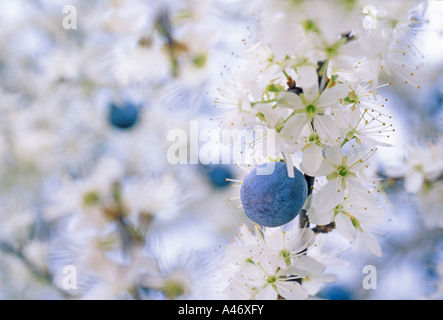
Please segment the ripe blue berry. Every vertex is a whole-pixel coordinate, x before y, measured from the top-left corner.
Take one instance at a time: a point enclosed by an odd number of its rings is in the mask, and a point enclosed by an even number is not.
[[[287,171],[287,165],[283,162],[276,162],[274,172],[269,175],[257,175],[257,167],[247,175],[242,184],[240,192],[241,200],[246,215],[253,221],[263,226],[272,227],[280,226],[293,220],[298,214],[304,205],[307,197],[308,187],[304,176],[299,170],[294,167],[294,178],[289,177]],[[268,164],[263,164],[258,167],[264,167]]]
[[[110,123],[115,127],[119,129],[128,129],[133,127],[136,123],[138,119],[139,113],[137,106],[130,102],[124,102],[118,105],[114,103],[110,103],[109,119]]]

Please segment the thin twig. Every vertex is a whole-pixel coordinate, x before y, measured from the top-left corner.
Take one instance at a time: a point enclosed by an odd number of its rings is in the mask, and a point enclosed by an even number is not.
[[[44,280],[45,283],[54,289],[62,296],[65,298],[73,298],[70,294],[58,287],[53,281],[53,275],[50,274],[48,270],[42,270],[31,261],[20,251],[16,249],[10,244],[4,241],[0,241],[0,250],[6,253],[19,259],[30,271],[37,279]]]

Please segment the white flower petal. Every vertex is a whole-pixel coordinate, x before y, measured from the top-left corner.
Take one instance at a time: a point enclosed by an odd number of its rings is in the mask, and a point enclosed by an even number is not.
[[[334,147],[330,147],[326,148],[325,153],[326,158],[332,163],[338,166],[339,165],[341,164],[342,158],[343,156],[342,151],[340,146],[332,146]]]
[[[300,110],[305,108],[301,99],[297,94],[290,92],[280,92],[278,95],[278,103],[279,107],[284,107],[291,108],[296,110]]]
[[[329,175],[329,174],[337,171],[337,170],[328,160],[323,158],[323,160],[318,170],[317,170],[313,176],[325,176]]]
[[[300,274],[300,270],[303,270],[307,272],[302,274],[305,275],[303,276],[322,273],[325,269],[325,266],[312,257],[305,255],[301,255],[294,259],[293,266],[295,269],[293,270],[299,270],[294,272],[297,274]]]
[[[303,88],[303,94],[307,100],[309,102],[313,102],[317,99],[319,95],[319,91],[318,84],[315,84],[314,86],[307,88]]]
[[[350,128],[351,126],[349,123],[349,118],[348,111],[341,110],[340,108],[334,108],[334,119],[337,125],[344,133],[345,136],[349,130],[349,126]]]
[[[323,142],[328,145],[333,146],[338,144],[340,136],[340,130],[335,122],[330,116],[326,115],[314,115],[314,125],[317,132]]]
[[[338,103],[340,99],[341,99],[345,98],[348,94],[348,86],[344,84],[336,84],[336,85],[323,91],[321,95],[317,104],[317,107],[322,108],[330,107],[331,106]]]
[[[315,233],[311,229],[308,228],[304,229],[296,229],[290,232],[286,232],[286,236],[285,241],[287,249],[293,252],[297,253],[302,251],[314,243],[315,239]]]
[[[377,241],[372,235],[369,231],[362,229],[359,234],[360,234],[362,240],[371,253],[378,257],[382,257],[382,251],[380,246]]]
[[[359,198],[357,201],[361,204],[357,204],[355,212],[353,212],[353,214],[358,220],[361,226],[369,227],[377,225],[382,222],[382,221],[384,217],[384,211],[381,209],[373,205],[366,205],[363,200],[362,202]]]
[[[406,175],[405,180],[405,188],[407,192],[413,193],[417,193],[421,188],[423,184],[424,178],[423,174],[419,172],[414,170]]]
[[[306,200],[302,209],[307,210],[311,207],[312,198],[312,194],[309,194],[306,199]]]
[[[289,178],[294,178],[294,168],[292,160],[292,158],[288,153],[284,152],[283,154],[284,154],[286,160],[287,172]]]
[[[276,300],[277,298],[277,291],[273,289],[271,285],[267,285],[267,286],[258,292],[255,297],[257,301],[258,300]]]
[[[280,281],[275,285],[277,285],[278,293],[284,298],[288,300],[303,300],[307,298],[308,297],[308,293],[306,289],[304,288],[298,283],[294,281]]]
[[[332,274],[319,274],[312,278],[304,279],[302,283],[303,288],[307,290],[310,295],[315,296],[321,289],[324,285],[325,283],[329,283],[333,282],[337,280],[337,276]]]
[[[342,190],[340,186],[339,179],[336,178],[330,181],[323,186],[317,193],[313,195],[313,206],[321,210],[325,211],[333,209],[336,206],[344,199],[345,195],[345,190]]]
[[[298,139],[303,129],[307,124],[308,123],[308,119],[306,116],[302,115],[294,115],[286,122],[282,130],[282,134],[286,137],[291,138],[289,139],[294,140]]]
[[[353,109],[351,108],[347,110],[346,115],[349,119],[348,121],[349,128],[353,128],[358,126],[358,125],[361,121],[362,113],[360,108],[357,108]]]
[[[280,250],[280,248],[283,249],[284,245],[284,239],[282,235],[282,228],[280,227],[274,227],[276,228],[268,227],[264,227],[263,230],[263,236],[265,240],[268,247],[274,248]]]
[[[350,242],[353,243],[355,240],[357,233],[357,231],[352,223],[351,219],[347,216],[342,213],[339,213],[335,218],[335,222],[337,230],[339,231],[342,236]]]
[[[323,157],[322,148],[317,145],[313,144],[312,144],[304,150],[302,156],[302,163],[300,163],[300,166],[304,172],[308,174],[313,176],[315,172],[319,169],[322,163],[323,159]]]
[[[263,114],[267,122],[271,128],[274,128],[277,124],[283,120],[284,109],[281,109],[275,110],[268,104],[260,104],[262,103],[255,105],[254,108],[257,112],[258,113],[259,112]],[[281,112],[276,112],[279,111]]]
[[[360,180],[360,179],[349,177],[346,180],[347,187],[348,193],[352,195],[354,197],[366,202],[370,202],[372,199],[372,195],[367,188],[364,187]]]
[[[313,207],[311,207],[307,212],[307,214],[311,223],[318,225],[326,225],[332,222],[333,218],[334,218],[334,214],[333,210],[321,211],[320,211]]]
[[[366,136],[364,136],[360,134],[356,134],[357,137],[362,141],[368,144],[372,145],[377,146],[377,145],[385,147],[392,147],[393,145],[376,140]]]
[[[296,72],[298,77],[297,78],[297,86],[303,88],[310,88],[316,86],[318,86],[318,75],[316,69],[316,67],[312,65],[305,65],[298,67]]]

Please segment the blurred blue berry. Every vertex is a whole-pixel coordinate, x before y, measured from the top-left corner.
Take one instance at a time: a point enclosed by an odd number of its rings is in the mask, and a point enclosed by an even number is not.
[[[275,227],[283,225],[291,221],[297,216],[304,205],[307,197],[308,186],[304,176],[299,170],[294,167],[294,179],[288,176],[286,163],[282,162],[276,162],[274,172],[269,175],[257,175],[257,168],[253,170],[247,175],[242,184],[240,192],[241,200],[246,215],[253,221],[263,226],[271,227]],[[258,167],[264,167],[268,164],[263,164]]]
[[[343,287],[339,286],[331,286],[333,287],[326,288],[321,292],[320,292],[318,296],[329,300],[352,300],[352,296],[351,292],[347,289]]]
[[[117,128],[122,129],[128,129],[133,127],[137,122],[139,114],[138,108],[133,103],[129,102],[125,102],[119,105],[112,103],[110,105],[109,116],[109,120],[112,125]]]
[[[211,183],[214,187],[218,188],[222,188],[226,187],[231,183],[226,179],[232,179],[233,175],[230,169],[226,166],[219,165],[217,166],[211,167],[208,172],[208,175]]]

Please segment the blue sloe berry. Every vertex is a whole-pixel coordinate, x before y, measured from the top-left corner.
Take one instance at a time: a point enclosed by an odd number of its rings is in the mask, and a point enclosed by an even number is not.
[[[130,102],[124,102],[120,104],[112,103],[110,104],[109,117],[110,124],[119,129],[129,129],[133,127],[137,123],[139,115],[139,111],[137,106]]]
[[[270,227],[275,227],[283,225],[293,220],[299,213],[303,207],[307,197],[308,188],[306,180],[304,176],[298,169],[294,167],[294,179],[288,176],[286,163],[282,162],[276,162],[273,173],[269,175],[261,175],[257,174],[257,168],[264,167],[269,164],[263,164],[255,168],[246,176],[241,186],[240,193],[242,205],[247,216],[253,221],[260,225]]]

